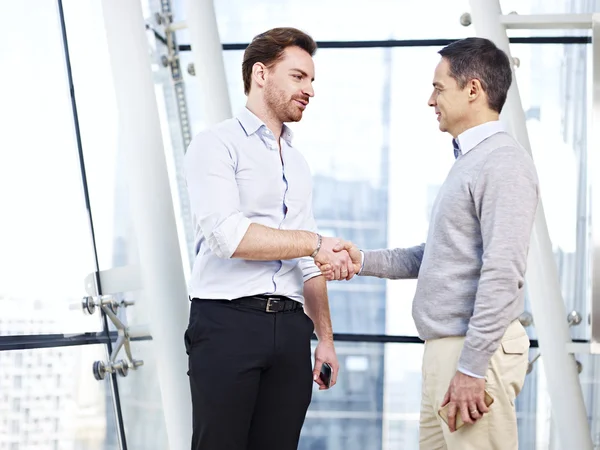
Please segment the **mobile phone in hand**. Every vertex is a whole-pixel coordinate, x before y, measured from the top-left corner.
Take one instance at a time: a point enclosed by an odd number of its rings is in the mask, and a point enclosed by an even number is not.
[[[321,367],[320,374],[320,378],[327,388],[331,388],[332,370],[331,366],[327,363],[323,363]]]
[[[438,413],[444,422],[448,425],[448,414],[449,404],[446,404],[444,407],[439,409]],[[455,425],[455,429],[457,430],[466,424],[463,422],[461,414],[459,409],[457,408],[456,418]],[[490,407],[494,401],[493,397],[486,391],[484,391],[484,401],[486,406]]]

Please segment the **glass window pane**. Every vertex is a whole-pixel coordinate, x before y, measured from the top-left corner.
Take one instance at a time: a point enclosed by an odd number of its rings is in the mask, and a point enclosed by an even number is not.
[[[100,2],[68,0],[64,2],[64,9],[74,86],[76,90],[77,110],[81,134],[83,152],[97,247],[99,265],[101,270],[110,269],[116,265],[113,261],[113,249],[118,246],[118,239],[104,232],[107,228],[112,229],[121,211],[112,208],[116,198],[126,198],[126,193],[118,193],[115,188],[118,134],[117,123],[118,117],[112,80],[112,76],[103,20],[102,6]]]
[[[526,385],[517,400],[517,414],[519,422],[520,448],[537,448],[542,449],[557,448],[558,439],[556,427],[551,412],[551,402],[548,394],[546,378],[542,356],[535,363],[531,372],[526,379]],[[575,354],[575,362],[580,370],[579,378],[587,411],[591,434],[594,448],[600,445],[600,421],[598,411],[598,406],[600,399],[598,392],[598,373],[600,369],[600,359],[598,355],[590,354]],[[530,360],[538,353],[533,348],[530,352]]]
[[[108,379],[100,382],[95,380],[92,371],[93,361],[106,359],[105,346],[101,345],[10,351],[0,352],[0,400],[0,448],[31,449],[48,449],[59,448],[67,450],[85,449],[90,450],[118,450],[113,403]],[[23,361],[21,366],[16,364],[19,360]]]
[[[586,178],[587,154],[587,124],[590,106],[587,101],[590,91],[591,45],[527,45],[515,44],[510,47],[512,55],[519,58],[520,64],[516,74],[524,110],[526,114],[529,137],[539,178],[544,210],[560,279],[561,288],[567,311],[577,310],[584,319],[579,326],[572,328],[572,337],[588,339],[590,331],[587,320],[589,312],[589,291],[588,230],[590,219],[587,209],[588,197],[588,182]],[[535,328],[531,327],[531,335],[535,337]]]
[[[389,0],[373,0],[368,2],[361,0],[345,0],[325,1],[311,0],[300,2],[289,0],[284,1],[266,0],[251,2],[240,0],[215,0],[215,7],[221,40],[225,43],[239,43],[250,42],[254,36],[270,28],[285,26],[296,27],[311,34],[315,40],[323,41],[454,38],[466,37],[469,30],[460,24],[460,16],[469,10],[468,0],[452,1],[435,0],[425,3]],[[184,19],[183,0],[176,0],[174,4],[175,17],[178,21]],[[181,43],[189,43],[189,34],[186,29],[178,35]]]
[[[94,271],[94,257],[82,187],[76,140],[59,23],[55,2],[37,0],[32,2],[1,2],[0,11],[4,17],[26,17],[27,21],[8,21],[4,34],[12,39],[0,41],[3,67],[12,67],[0,74],[0,94],[3,106],[0,110],[3,144],[0,153],[0,209],[2,213],[0,232],[0,299],[3,305],[3,319],[0,325],[0,334],[45,333],[60,332],[70,333],[100,329],[98,317],[85,318],[77,307],[84,293],[84,277]]]
[[[599,378],[600,372],[600,356],[597,354],[576,354],[575,357],[581,371],[579,378],[580,380],[590,424],[592,440],[595,447],[600,446],[600,415],[598,408],[600,404]]]
[[[119,151],[118,128],[118,114],[103,20],[102,2],[70,0],[64,2],[74,81],[77,91],[77,102],[93,217],[100,270],[138,264],[138,257],[133,226],[129,216],[127,180],[124,170],[124,153]],[[172,79],[169,70],[158,63],[160,57],[167,54],[167,49],[148,32],[151,57],[151,67],[154,77],[157,103],[162,126],[163,140],[171,182],[175,210],[178,218],[183,216],[185,209],[180,200],[179,190],[184,189],[183,176],[175,170],[180,168],[184,148]],[[189,271],[189,258],[186,250],[192,246],[192,241],[186,243],[185,237],[191,228],[185,230],[183,222],[178,222],[185,269]],[[146,2],[142,2],[147,20],[152,21],[153,17]]]
[[[84,153],[86,160],[91,201],[94,214],[94,225],[98,243],[98,259],[101,270],[138,264],[137,244],[128,205],[127,179],[124,170],[124,155],[119,146],[118,137],[118,117],[104,27],[101,2],[66,1],[67,26],[72,47],[73,71],[78,94],[78,110],[81,123]],[[133,342],[131,346],[133,357],[144,361],[144,365],[137,370],[130,370],[127,377],[118,377],[121,404],[128,449],[163,449],[168,447],[159,386],[152,351],[152,342]],[[155,63],[167,50],[151,38],[149,44],[158,105],[163,132],[163,141],[172,183],[176,211],[180,214],[177,192],[176,156],[184,153],[172,81],[168,69]],[[136,302],[135,306],[118,309],[118,317],[128,326],[149,325],[148,309],[143,308],[143,291],[119,293],[120,298]],[[151,16],[147,2],[143,2],[145,17]],[[180,229],[182,249],[185,245],[184,232]],[[124,357],[121,353],[117,359]]]
[[[160,363],[154,358],[153,341],[136,341],[131,344],[132,354],[135,359],[144,360],[144,365],[134,371],[130,371],[128,376],[124,378],[120,377],[118,379],[123,417],[127,439],[128,449],[135,450],[162,450],[168,447],[166,428],[156,365]]]
[[[422,344],[389,344],[337,342],[336,349],[340,365],[340,373],[336,386],[329,391],[321,391],[314,385],[312,400],[301,435],[299,450],[356,450],[390,448],[407,450],[418,449],[418,429],[420,405]]]

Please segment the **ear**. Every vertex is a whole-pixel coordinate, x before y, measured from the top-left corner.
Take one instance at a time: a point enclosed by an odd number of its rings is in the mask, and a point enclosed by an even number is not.
[[[468,90],[468,93],[469,101],[474,101],[476,100],[483,95],[484,95],[484,91],[482,87],[481,83],[479,79],[474,79],[470,80],[467,86]]]
[[[252,78],[257,85],[262,88],[265,84],[267,68],[266,67],[263,63],[258,62],[253,65],[252,70]]]

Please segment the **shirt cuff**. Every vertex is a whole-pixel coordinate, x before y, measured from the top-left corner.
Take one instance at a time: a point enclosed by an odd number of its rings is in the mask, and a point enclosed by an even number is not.
[[[365,256],[363,251],[361,250],[359,250],[361,254],[361,264],[360,269],[357,274],[358,275],[360,275],[363,269],[364,265],[364,260]]]
[[[303,282],[306,282],[314,277],[322,275],[321,271],[316,265],[313,259],[309,257],[304,257],[299,260],[299,265],[302,271],[303,277]]]
[[[458,367],[458,371],[464,374],[474,378],[482,379],[486,378],[483,376],[477,375],[467,370],[460,367]]]
[[[312,279],[318,276],[320,276],[323,274],[319,271],[317,272],[312,273],[303,276],[303,282],[305,283],[311,279]]]
[[[492,356],[493,355],[470,347],[468,338],[467,338],[464,345],[457,365],[459,369],[458,370],[464,373],[466,369],[469,373],[467,374],[478,374],[474,376],[481,378],[484,378],[489,366],[489,362]]]

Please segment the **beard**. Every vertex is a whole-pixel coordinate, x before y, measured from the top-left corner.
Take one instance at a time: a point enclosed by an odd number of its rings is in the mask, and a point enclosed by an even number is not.
[[[284,123],[287,122],[297,122],[302,119],[303,111],[297,104],[295,101],[296,99],[301,100],[308,101],[308,98],[296,96],[297,97],[289,97],[284,91],[280,89],[271,82],[267,82],[265,86],[265,100],[266,104],[280,122]]]

